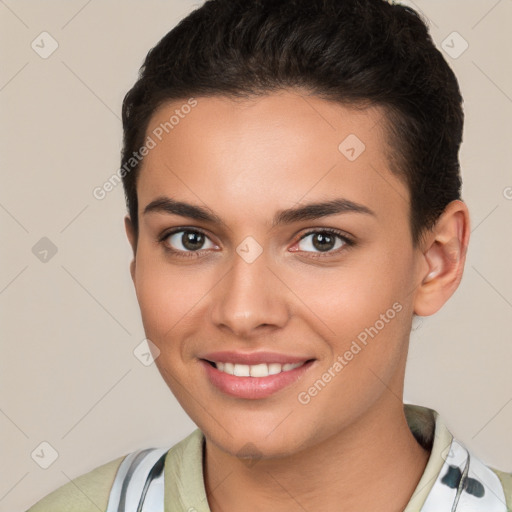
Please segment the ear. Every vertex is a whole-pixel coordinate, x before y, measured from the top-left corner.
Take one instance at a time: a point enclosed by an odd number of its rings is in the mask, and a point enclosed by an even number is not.
[[[424,237],[422,245],[422,261],[419,279],[420,283],[416,291],[414,303],[414,312],[420,316],[430,316],[440,309],[456,290],[461,280],[464,268],[470,233],[470,225],[468,208],[465,203],[459,200],[455,200],[449,203],[433,228]]]
[[[132,248],[133,254],[133,258],[130,264],[130,272],[132,279],[135,285],[135,274],[136,258],[137,238],[133,224],[129,216],[127,214],[124,219],[125,229],[128,240]]]

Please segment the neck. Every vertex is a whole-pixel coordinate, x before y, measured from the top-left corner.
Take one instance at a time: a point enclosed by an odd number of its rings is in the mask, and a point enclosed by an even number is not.
[[[409,501],[425,468],[430,454],[420,446],[410,431],[404,414],[402,402],[393,394],[385,393],[380,401],[348,427],[320,443],[292,455],[277,459],[262,459],[249,464],[220,450],[206,440],[205,483],[211,512],[239,510],[242,504],[245,512],[255,512],[271,510],[278,512],[294,509],[333,511],[339,511],[342,503],[344,512],[354,512],[364,510],[378,510],[382,512],[403,510]]]

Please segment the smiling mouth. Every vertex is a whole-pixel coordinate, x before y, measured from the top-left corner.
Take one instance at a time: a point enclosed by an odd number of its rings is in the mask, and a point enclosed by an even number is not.
[[[287,363],[283,364],[279,363],[262,363],[253,365],[225,362],[217,362],[206,360],[205,361],[221,372],[238,377],[267,377],[272,375],[276,375],[281,373],[285,373],[300,367],[313,360],[307,360],[296,363]]]

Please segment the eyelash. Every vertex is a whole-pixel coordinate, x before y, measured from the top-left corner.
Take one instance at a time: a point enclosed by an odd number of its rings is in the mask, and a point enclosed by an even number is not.
[[[339,230],[333,228],[325,229],[320,228],[311,230],[302,235],[295,243],[294,245],[310,235],[321,233],[335,236],[342,240],[344,245],[335,251],[318,252],[302,251],[298,250],[293,252],[305,252],[313,255],[308,257],[317,258],[327,257],[338,254],[345,249],[355,245],[355,241]],[[197,251],[184,251],[172,249],[164,242],[172,235],[186,231],[194,233],[200,233],[209,238],[205,232],[197,228],[180,227],[166,232],[158,237],[157,241],[162,245],[165,251],[179,257],[190,258],[207,249],[201,249]]]

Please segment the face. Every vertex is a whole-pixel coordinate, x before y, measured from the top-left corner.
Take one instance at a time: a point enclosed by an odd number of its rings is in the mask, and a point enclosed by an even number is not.
[[[414,288],[420,269],[418,251],[413,248],[409,225],[409,194],[406,186],[389,171],[388,148],[381,121],[384,112],[378,108],[357,110],[290,91],[242,102],[220,97],[197,98],[194,108],[183,108],[187,101],[169,103],[156,111],[146,132],[156,143],[144,159],[137,184],[139,207],[139,232],[132,272],[146,335],[159,350],[156,365],[172,392],[209,441],[229,453],[277,457],[320,443],[346,428],[393,393],[400,396],[413,308]],[[183,114],[166,134],[162,127],[177,110]]]

